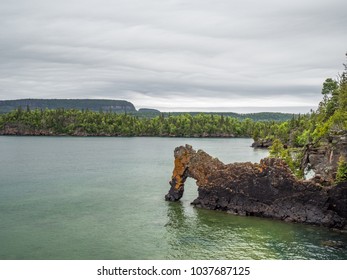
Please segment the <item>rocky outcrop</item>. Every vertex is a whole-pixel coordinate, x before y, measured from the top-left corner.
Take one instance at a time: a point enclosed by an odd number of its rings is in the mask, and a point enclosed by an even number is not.
[[[335,180],[338,162],[340,157],[347,159],[347,131],[340,131],[340,132],[330,136],[324,141],[320,143],[315,145],[309,144],[305,147],[304,154],[301,164],[301,168],[305,171],[306,174],[310,173],[312,178],[322,184],[329,185]]]
[[[261,148],[266,149],[270,147],[272,145],[273,141],[269,139],[259,139],[261,140],[254,141],[251,146],[251,147],[256,148]]]
[[[51,130],[47,129],[33,129],[28,126],[21,124],[6,124],[3,129],[0,129],[0,135],[13,136],[65,136],[68,134],[64,133],[56,133]],[[71,136],[89,136],[87,133],[80,131],[76,130]],[[107,135],[99,135],[102,136],[109,136]],[[91,136],[95,136],[93,135],[89,135]]]
[[[37,129],[37,130],[29,128],[28,126],[21,124],[5,124],[3,129],[0,129],[0,135],[19,136],[46,136],[53,135],[53,133],[47,130],[41,129]]]
[[[184,190],[184,183],[187,177],[195,178],[198,189],[198,197],[191,203],[198,207],[214,210],[221,210],[240,215],[267,217],[287,221],[305,223],[337,228],[345,228],[347,220],[347,184],[341,184],[335,187],[324,187],[312,181],[297,180],[292,174],[285,162],[279,159],[271,158],[266,158],[257,163],[241,163],[225,164],[201,150],[196,152],[190,145],[177,147],[174,152],[175,165],[170,183],[171,187],[165,199],[171,201],[177,201],[182,197]]]

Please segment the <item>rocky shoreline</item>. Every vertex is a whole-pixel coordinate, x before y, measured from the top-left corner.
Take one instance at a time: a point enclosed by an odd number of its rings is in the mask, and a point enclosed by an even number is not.
[[[266,139],[262,140],[257,140],[252,143],[251,147],[256,148],[266,149],[270,147],[271,147],[271,146],[273,142],[273,141],[269,139]]]
[[[134,135],[123,134],[119,133],[88,133],[84,131],[80,130],[73,131],[73,133],[56,133],[53,131],[45,129],[30,129],[26,127],[22,126],[14,125],[5,125],[4,129],[0,129],[0,135],[3,136],[63,136],[94,137],[100,136],[105,137],[127,137],[131,136],[144,137],[168,137],[173,138],[177,137],[182,138],[239,138],[233,134],[222,133],[218,134],[217,133],[209,134],[205,133],[199,134],[194,134],[187,136],[163,133],[158,135],[155,135],[143,133]]]
[[[335,186],[324,186],[313,180],[298,180],[283,160],[272,158],[266,158],[257,163],[241,163],[225,164],[201,150],[195,151],[190,145],[177,147],[174,152],[175,165],[170,183],[171,187],[165,199],[169,201],[177,201],[183,196],[185,179],[189,177],[195,179],[198,187],[198,197],[191,203],[196,206],[207,209],[224,211],[238,215],[255,216],[278,219],[283,221],[310,224],[340,229],[347,229],[347,183],[343,182]]]

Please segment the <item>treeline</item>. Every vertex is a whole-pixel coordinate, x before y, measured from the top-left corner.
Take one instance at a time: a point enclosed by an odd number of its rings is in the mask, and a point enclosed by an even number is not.
[[[224,112],[208,112],[204,113],[200,112],[179,112],[167,113],[163,112],[164,116],[168,116],[171,115],[175,116],[183,114],[189,114],[193,116],[195,116],[201,114],[218,115],[222,115],[225,117],[231,117],[236,118],[241,120],[250,119],[256,122],[259,121],[278,121],[276,122],[286,121],[296,117],[298,115],[289,113],[271,112],[248,113],[244,113]]]
[[[347,134],[347,64],[344,64],[344,72],[335,80],[331,78],[326,79],[323,84],[321,93],[323,97],[316,111],[312,111],[311,114],[301,116],[285,122],[273,124],[270,130],[263,129],[261,122],[254,125],[260,129],[254,129],[253,137],[257,140],[262,139],[262,141],[270,140],[273,144],[270,150],[270,156],[277,157],[284,159],[295,174],[302,176],[305,166],[302,165],[305,155],[309,149],[324,150],[336,151],[337,138],[340,141],[345,141]],[[335,176],[335,182],[342,182],[347,180],[347,167],[346,150],[343,149],[339,151],[340,155],[337,167]],[[329,164],[331,164],[333,153],[325,156],[330,157]]]
[[[302,147],[310,143],[314,145],[319,145],[320,142],[324,142],[328,140],[329,136],[338,134],[345,133],[347,129],[347,64],[344,64],[344,71],[337,80],[329,78],[324,81],[322,88],[322,93],[323,99],[319,104],[318,109],[306,115],[300,115],[287,121],[273,124],[269,131],[265,129],[262,123],[256,123],[255,126],[259,128],[254,130],[253,138],[256,140],[261,139],[278,139],[283,143],[292,147]]]
[[[255,141],[264,140],[271,140],[280,139],[282,143],[288,146],[295,147],[302,147],[309,143],[313,141],[313,133],[315,125],[311,122],[312,116],[314,116],[316,112],[312,112],[309,114],[298,114],[297,116],[293,116],[290,120],[281,122],[272,122],[270,126],[263,122],[256,122],[254,132],[252,136]]]
[[[226,117],[222,115],[200,114],[193,116],[189,114],[173,115],[165,116],[162,114],[153,118],[142,118],[129,114],[119,114],[108,112],[97,112],[86,110],[45,109],[47,110],[37,109],[33,110],[20,108],[7,114],[0,115],[0,133],[12,135],[51,135],[110,136],[159,136],[182,137],[251,137],[260,126],[267,131],[276,125],[276,122],[260,122],[256,123],[250,119],[240,120],[236,118]]]

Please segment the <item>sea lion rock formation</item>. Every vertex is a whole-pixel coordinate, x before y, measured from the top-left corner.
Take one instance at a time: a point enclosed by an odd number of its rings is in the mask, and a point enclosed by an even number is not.
[[[170,183],[171,187],[165,199],[169,201],[177,201],[183,196],[185,180],[189,177],[195,179],[198,187],[198,197],[191,203],[198,207],[214,210],[221,210],[240,215],[267,217],[288,221],[327,226],[327,227],[342,228],[346,227],[347,221],[347,184],[343,183],[330,187],[324,187],[313,181],[297,179],[283,160],[274,158],[266,158],[257,163],[246,162],[242,163],[225,164],[216,158],[212,157],[202,150],[195,151],[190,145],[177,147],[174,152],[175,157],[173,174]]]

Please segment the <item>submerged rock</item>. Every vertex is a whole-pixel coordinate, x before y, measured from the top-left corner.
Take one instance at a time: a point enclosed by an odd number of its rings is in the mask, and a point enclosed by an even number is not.
[[[177,147],[174,152],[175,165],[170,183],[171,187],[165,199],[171,201],[178,201],[184,193],[184,183],[187,177],[195,178],[198,189],[198,197],[191,203],[198,207],[214,210],[221,210],[240,215],[265,217],[278,219],[286,221],[320,225],[337,228],[342,228],[346,226],[347,216],[347,184],[341,184],[335,187],[324,187],[314,181],[302,180],[297,180],[285,162],[279,159],[271,158],[266,158],[257,163],[246,162],[242,163],[225,164],[216,158],[210,156],[202,150],[195,151],[190,145]]]

